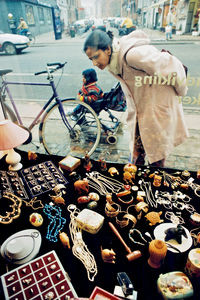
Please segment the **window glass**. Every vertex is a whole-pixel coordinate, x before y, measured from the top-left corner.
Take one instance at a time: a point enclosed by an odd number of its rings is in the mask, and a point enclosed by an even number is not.
[[[42,7],[38,7],[38,15],[40,24],[44,24],[44,11]]]
[[[25,5],[26,15],[27,19],[27,23],[30,25],[34,25],[35,23],[34,15],[33,10],[33,6],[29,5]]]

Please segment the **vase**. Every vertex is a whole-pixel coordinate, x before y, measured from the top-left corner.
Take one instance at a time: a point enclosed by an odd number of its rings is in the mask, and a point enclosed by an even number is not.
[[[164,242],[160,240],[152,240],[149,245],[149,252],[150,256],[148,260],[148,264],[153,268],[159,268],[161,265],[166,255],[167,251],[167,247],[165,243],[166,242]]]

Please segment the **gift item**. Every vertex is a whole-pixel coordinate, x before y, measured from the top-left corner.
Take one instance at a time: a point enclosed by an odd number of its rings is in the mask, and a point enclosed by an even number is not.
[[[5,241],[4,242],[1,247],[1,254],[3,258],[4,258],[8,261],[14,264],[23,264],[29,261],[35,257],[38,253],[41,245],[41,236],[39,231],[35,229],[29,229],[21,231],[20,231],[16,233],[11,236]]]
[[[5,296],[5,299],[67,299],[67,295],[71,299],[77,297],[77,295],[70,281],[66,275],[66,272],[57,256],[55,251],[52,251],[33,260],[29,263],[15,269],[1,276],[2,283]]]
[[[158,223],[160,223],[164,221],[161,219],[160,218],[161,213],[162,215],[162,211],[158,212],[154,212],[152,211],[145,215],[145,218],[149,221],[149,225],[152,226]]]
[[[40,195],[46,192],[50,191],[56,186],[60,184],[67,185],[68,181],[66,179],[55,165],[51,161],[47,161],[45,162],[20,171],[21,176],[27,190],[31,197],[36,197],[34,196]]]
[[[184,252],[188,250],[192,245],[192,238],[189,232],[186,228],[182,226],[187,236],[188,237],[182,236],[182,241],[180,245],[175,239],[168,240],[167,242],[167,246],[170,245],[174,247],[175,248],[169,247],[168,246],[168,250],[177,253],[177,249],[180,252]],[[160,240],[165,241],[166,235],[166,230],[170,228],[177,228],[177,224],[171,223],[165,223],[158,225],[154,230],[154,234],[155,238]]]
[[[185,299],[191,297],[193,294],[193,288],[191,283],[189,279],[184,273],[179,271],[174,271],[176,272],[171,272],[163,274],[160,275],[157,281],[157,284],[158,290],[164,299]]]
[[[68,247],[69,250],[70,248],[70,244],[68,235],[64,232],[60,232],[59,234],[59,238],[62,243],[64,247]]]
[[[42,218],[41,214],[37,213],[32,213],[29,218],[30,223],[34,226],[37,227],[41,226],[43,223],[43,216]]]
[[[114,167],[110,167],[108,170],[108,173],[112,176],[119,175],[119,174],[118,170]]]
[[[185,272],[191,277],[200,277],[200,248],[197,248],[190,250],[190,252],[189,252],[185,268]]]
[[[93,234],[95,234],[99,231],[102,226],[104,221],[104,217],[98,213],[90,210],[91,209],[84,209],[77,215],[76,219],[77,225],[82,229]]]
[[[160,240],[152,240],[149,245],[149,252],[150,256],[148,260],[148,264],[153,268],[160,268],[161,264],[162,264],[165,257],[167,253],[167,248],[166,243]]]
[[[112,250],[114,249],[109,250],[111,249],[102,249],[102,246],[101,249],[101,256],[104,262],[109,263],[115,263],[116,255],[116,253]]]
[[[84,159],[83,167],[84,167],[87,172],[89,172],[91,169],[93,165],[92,164],[90,160],[90,155],[89,157],[88,152],[86,152]]]
[[[61,168],[70,172],[74,171],[81,163],[81,160],[78,158],[68,155],[69,156],[67,156],[59,162],[59,165]]]

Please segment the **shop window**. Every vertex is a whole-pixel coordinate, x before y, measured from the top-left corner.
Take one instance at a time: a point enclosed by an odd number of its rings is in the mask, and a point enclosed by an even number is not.
[[[25,5],[26,16],[28,25],[35,25],[35,21],[34,17],[33,6],[29,5]]]
[[[39,21],[40,24],[44,24],[45,23],[44,20],[44,12],[42,7],[38,7],[38,11]]]
[[[50,9],[48,9],[46,10],[47,22],[48,24],[52,24],[52,13]]]

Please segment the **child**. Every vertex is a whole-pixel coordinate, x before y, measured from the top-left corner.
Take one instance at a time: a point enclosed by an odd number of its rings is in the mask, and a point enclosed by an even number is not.
[[[102,89],[97,85],[97,75],[95,70],[93,69],[87,69],[82,72],[83,78],[83,85],[81,89],[82,90],[79,90],[77,98],[82,101],[90,105],[97,100],[102,99],[104,94],[103,93]],[[76,120],[77,120],[77,114],[79,114],[81,110],[81,105],[77,105],[77,106],[70,115],[71,115],[71,119]]]

